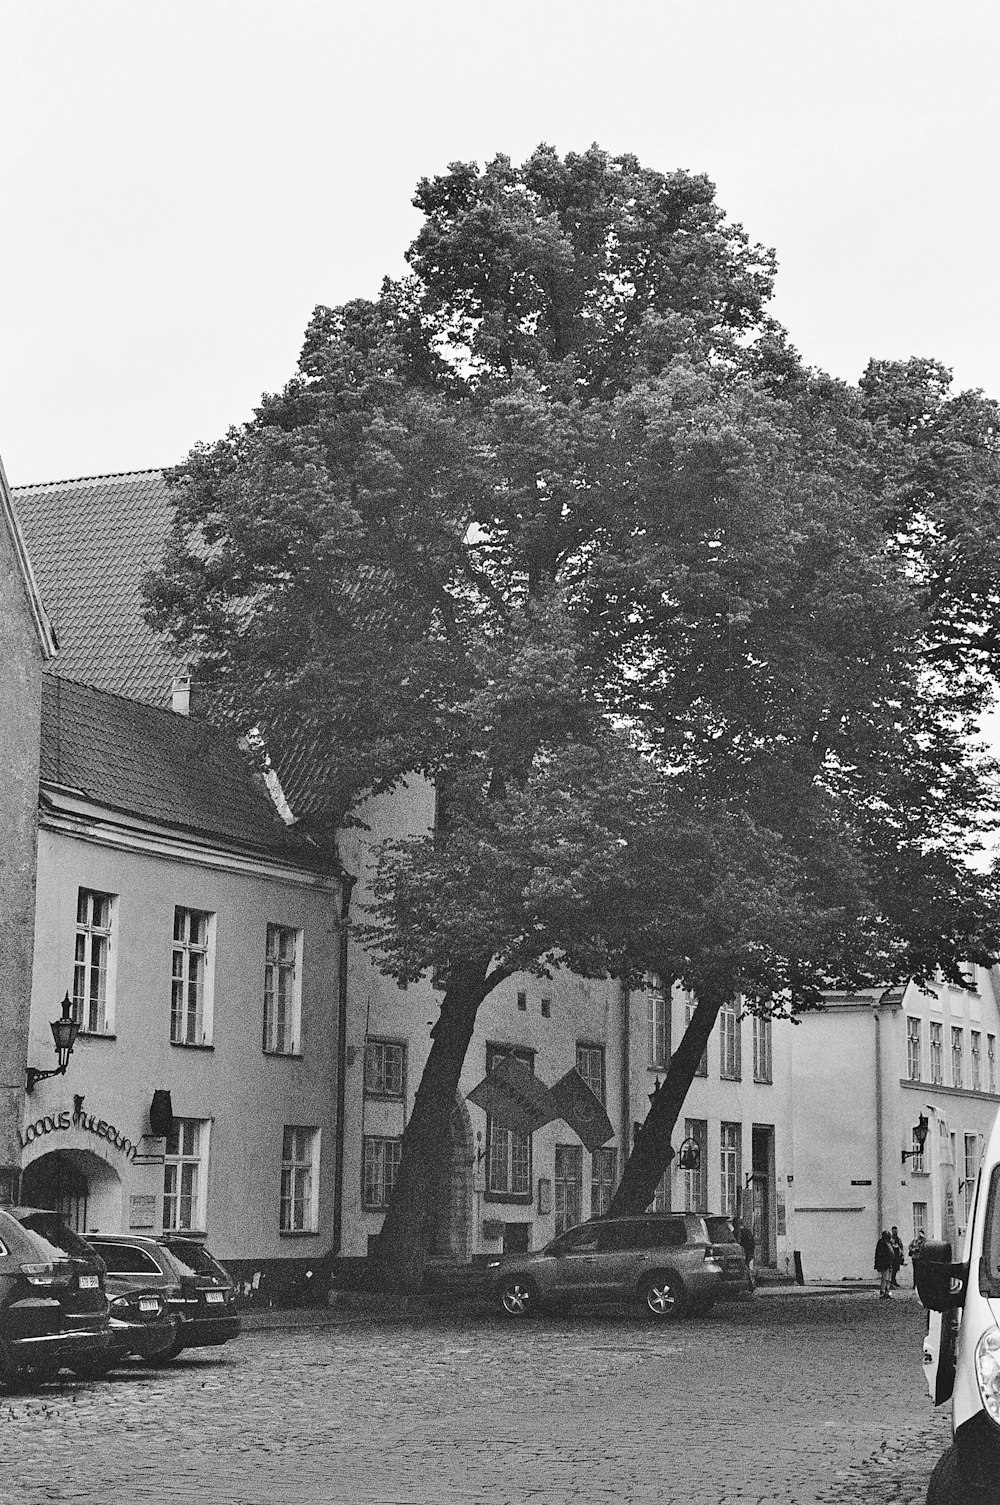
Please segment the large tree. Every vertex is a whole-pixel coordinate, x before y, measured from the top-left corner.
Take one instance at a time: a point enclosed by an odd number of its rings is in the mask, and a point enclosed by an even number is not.
[[[614,1209],[646,1207],[670,1155],[670,1135],[719,1007],[738,993],[748,1009],[791,1011],[814,1004],[824,987],[881,983],[992,955],[998,941],[992,881],[965,861],[993,813],[992,770],[974,750],[973,723],[990,696],[999,623],[996,408],[976,393],[951,397],[947,374],[932,363],[874,364],[856,388],[808,371],[766,314],[774,259],[724,218],[705,177],[654,172],[596,149],[563,159],[543,146],[523,166],[457,164],[416,191],[425,222],[408,255],[412,274],[373,301],[315,311],[293,380],[216,445],[196,450],[174,474],[177,524],[162,572],[150,584],[152,619],[198,661],[216,715],[257,739],[295,786],[294,805],[330,849],[360,800],[419,771],[438,788],[437,826],[382,850],[373,902],[358,928],[382,968],[400,981],[433,974],[442,999],[378,1250],[378,1278],[409,1287],[419,1280],[451,1108],[480,1003],[512,972],[567,966],[582,975],[683,980],[699,1004],[626,1167]]]

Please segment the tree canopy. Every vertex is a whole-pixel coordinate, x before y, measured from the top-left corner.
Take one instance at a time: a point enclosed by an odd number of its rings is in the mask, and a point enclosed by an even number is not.
[[[198,661],[218,716],[242,732],[257,727],[276,764],[313,769],[300,809],[331,839],[360,800],[420,771],[438,787],[438,826],[383,851],[373,904],[358,928],[384,970],[403,981],[431,972],[442,986],[441,1017],[404,1141],[403,1162],[381,1242],[384,1267],[413,1280],[460,1068],[482,998],[512,972],[566,965],[583,975],[682,979],[700,999],[690,1036],[638,1142],[616,1202],[644,1207],[669,1155],[669,1134],[719,1006],[736,993],[758,1010],[808,1007],[828,987],[871,985],[991,957],[998,943],[994,881],[967,861],[995,815],[994,768],[975,745],[975,721],[991,700],[1000,625],[997,407],[978,393],[952,394],[949,373],[934,361],[873,362],[855,387],[807,369],[767,312],[775,257],[726,220],[705,177],[653,171],[595,148],[563,158],[542,146],[524,163],[457,164],[416,189],[424,223],[408,254],[411,275],[372,300],[314,312],[295,376],[217,444],[195,450],[173,474],[177,522],[163,570],[148,583],[152,620]]]

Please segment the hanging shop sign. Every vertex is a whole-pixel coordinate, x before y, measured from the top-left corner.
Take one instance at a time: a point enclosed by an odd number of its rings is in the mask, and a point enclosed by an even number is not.
[[[559,1115],[551,1092],[534,1074],[530,1067],[512,1054],[498,1058],[487,1077],[468,1093],[468,1099],[494,1118],[497,1124],[521,1134],[532,1134]]]
[[[554,1084],[551,1091],[562,1118],[579,1137],[588,1151],[592,1153],[613,1137],[614,1129],[601,1101],[574,1067]]]
[[[122,1152],[130,1161],[134,1161],[138,1152],[138,1146],[119,1131],[115,1125],[94,1114],[86,1113],[81,1108],[42,1116],[17,1134],[22,1150],[41,1136],[73,1130],[90,1133]]]

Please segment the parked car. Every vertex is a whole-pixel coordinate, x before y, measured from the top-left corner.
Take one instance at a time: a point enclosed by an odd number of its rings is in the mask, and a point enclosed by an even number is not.
[[[68,1257],[79,1262],[81,1269],[99,1274],[109,1305],[110,1339],[106,1354],[96,1357],[90,1356],[69,1366],[81,1377],[98,1378],[132,1354],[149,1361],[174,1343],[179,1326],[179,1317],[169,1308],[162,1292],[152,1288],[130,1285],[107,1271],[105,1260],[87,1239],[72,1228],[58,1212],[50,1209],[12,1208],[12,1212],[24,1226],[41,1235]]]
[[[686,1311],[696,1312],[709,1310],[723,1293],[722,1271],[703,1218],[692,1214],[652,1214],[630,1218],[595,1220],[564,1232],[538,1252],[505,1256],[488,1267],[490,1290],[504,1312],[512,1318],[523,1317],[544,1304],[637,1300],[651,1317],[666,1321]]]
[[[0,1380],[10,1389],[28,1378],[43,1379],[54,1377],[63,1366],[83,1373],[90,1364],[99,1364],[107,1353],[109,1342],[109,1309],[103,1286],[103,1273],[88,1259],[69,1257],[40,1234],[21,1223],[8,1209],[0,1210]]]
[[[1000,1500],[1000,1113],[988,1136],[976,1181],[960,1259],[948,1238],[925,1238],[913,1257],[916,1289],[929,1314],[923,1356],[928,1387],[935,1405],[951,1402],[952,1442],[933,1470],[927,1493],[927,1505],[996,1505]],[[930,1154],[939,1162],[931,1165],[931,1183],[945,1169],[949,1184],[953,1176],[946,1123],[943,1132],[935,1132]],[[942,1190],[953,1207],[954,1187],[950,1184]]]
[[[107,1280],[116,1280],[122,1290],[151,1290],[160,1294],[168,1311],[177,1317],[177,1331],[171,1343],[147,1357],[150,1364],[170,1363],[184,1348],[221,1345],[240,1333],[240,1319],[235,1307],[235,1286],[229,1276],[202,1244],[192,1239],[166,1234],[162,1236],[95,1234],[88,1235],[88,1241],[107,1264]]]
[[[735,1298],[751,1297],[754,1290],[754,1284],[743,1247],[737,1235],[734,1222],[730,1217],[721,1215],[706,1215],[705,1222],[719,1261],[722,1267],[722,1278],[724,1297]]]

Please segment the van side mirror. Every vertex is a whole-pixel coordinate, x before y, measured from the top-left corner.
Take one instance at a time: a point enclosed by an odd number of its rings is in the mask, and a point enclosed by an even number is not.
[[[968,1266],[953,1262],[950,1242],[940,1240],[927,1240],[920,1253],[913,1261],[915,1283],[918,1295],[925,1308],[939,1313],[963,1306],[968,1278]]]

